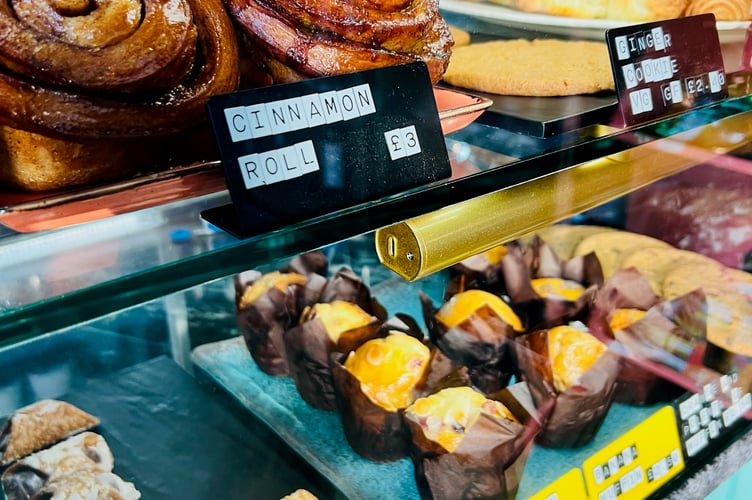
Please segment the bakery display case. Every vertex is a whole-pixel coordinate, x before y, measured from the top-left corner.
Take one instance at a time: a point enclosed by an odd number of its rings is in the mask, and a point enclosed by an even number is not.
[[[248,237],[236,237],[201,216],[233,203],[218,159],[129,179],[47,193],[0,192],[0,414],[11,416],[37,401],[66,400],[97,420],[86,425],[107,440],[115,464],[108,467],[147,498],[280,498],[302,488],[322,498],[599,498],[711,498],[749,465],[752,449],[750,304],[752,299],[752,77],[739,61],[748,23],[718,24],[728,80],[727,97],[626,128],[613,123],[618,103],[613,92],[557,97],[525,97],[466,91],[439,82],[434,89],[452,176]],[[476,435],[467,421],[454,424],[474,440],[470,450],[407,440],[429,426],[416,401],[389,408],[377,406],[356,379],[358,347],[390,336],[386,330],[407,333],[424,357],[432,393],[471,385],[500,405]],[[441,5],[445,21],[478,39],[525,37],[592,38],[603,35],[605,22],[556,24],[483,2],[447,1]],[[587,330],[599,344],[597,357],[568,385],[559,386],[547,352],[562,326],[573,339]],[[336,300],[359,304],[366,313],[358,336],[333,337],[304,306]],[[467,291],[495,292],[509,312],[486,312],[449,324],[443,306]],[[573,281],[582,289],[574,299],[549,298],[529,284],[540,277],[554,288]],[[635,328],[605,324],[618,305],[646,313]],[[279,287],[251,293],[253,285],[280,271],[297,275]],[[3,482],[6,492],[32,488],[44,473]],[[13,425],[0,434],[0,459],[9,451]],[[503,338],[481,342],[489,317]],[[441,100],[461,97],[460,109]],[[424,402],[433,412],[443,402]]]

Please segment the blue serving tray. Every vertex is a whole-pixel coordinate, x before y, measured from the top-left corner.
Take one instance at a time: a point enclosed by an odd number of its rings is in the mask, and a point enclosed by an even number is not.
[[[357,455],[349,446],[344,435],[339,414],[310,407],[299,395],[291,378],[270,377],[259,369],[248,352],[241,336],[200,346],[193,350],[192,357],[196,367],[264,422],[349,499],[396,499],[407,500],[420,498],[414,478],[414,467],[409,459],[383,464],[371,462]],[[581,448],[573,449],[550,449],[534,446],[528,459],[518,493],[518,498],[528,498],[573,468],[581,465],[584,460],[655,412],[660,406],[636,407],[614,404],[602,427],[593,442]]]
[[[251,357],[241,337],[230,339],[200,346],[194,349],[192,358],[196,366],[270,427],[297,452],[331,482],[349,499],[402,499],[419,498],[412,463],[407,459],[385,464],[371,462],[355,454],[346,440],[338,413],[312,408],[300,397],[292,379],[269,376],[260,370]]]
[[[408,500],[420,498],[415,481],[413,463],[407,458],[394,463],[380,464],[366,460],[353,451],[346,440],[339,414],[311,408],[299,395],[292,379],[269,376],[259,369],[251,357],[241,336],[198,346],[192,351],[192,359],[198,371],[231,395],[258,418],[265,423],[349,499],[388,500]],[[519,499],[528,498],[575,467],[580,466],[590,456],[655,412],[662,406],[636,407],[614,404],[594,440],[586,446],[575,449],[550,449],[534,446],[529,456],[517,495]],[[375,265],[368,268],[380,274],[373,279],[371,292],[390,313],[398,312],[411,316],[425,330],[418,290],[424,293],[436,304],[441,304],[448,276],[442,272],[428,276],[419,283],[410,283],[390,274],[382,275],[384,268]],[[356,271],[363,274],[363,267],[356,267]]]

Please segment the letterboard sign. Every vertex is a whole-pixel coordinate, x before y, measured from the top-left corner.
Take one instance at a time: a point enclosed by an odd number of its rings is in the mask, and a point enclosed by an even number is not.
[[[721,100],[727,97],[727,83],[715,18],[711,13],[701,15],[617,28],[607,30],[606,35],[623,125],[635,125]]]
[[[426,64],[418,62],[355,73],[315,79],[216,96],[209,99],[207,105],[222,161],[235,215],[228,214],[229,207],[203,212],[204,218],[237,236],[244,237],[259,234],[433,182],[452,175],[447,152]]]

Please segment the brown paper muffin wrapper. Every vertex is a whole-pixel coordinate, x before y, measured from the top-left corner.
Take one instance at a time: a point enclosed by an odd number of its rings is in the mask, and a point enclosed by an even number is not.
[[[507,294],[503,274],[501,260],[497,263],[491,263],[485,254],[481,253],[468,258],[450,267],[449,270],[450,278],[445,288],[443,299],[446,301],[454,295],[462,291],[470,289],[477,289],[484,290],[502,296]]]
[[[735,356],[706,340],[707,303],[704,292],[699,289],[669,301],[654,297],[647,290],[649,283],[634,269],[618,271],[595,297],[595,304],[587,322],[593,334],[605,341],[616,341],[616,348],[623,352],[624,362],[617,386],[616,401],[632,404],[648,404],[672,400],[686,390],[698,392],[706,382],[719,378],[722,373],[733,373],[727,362]],[[612,311],[619,307],[632,307],[647,310],[645,316],[631,325],[615,332],[610,330],[607,319]]]
[[[332,356],[332,373],[337,399],[337,405],[341,415],[344,432],[349,444],[356,453],[369,460],[379,462],[390,462],[406,457],[409,449],[409,433],[402,410],[389,411],[374,403],[362,390],[359,380],[344,367],[344,362],[348,355],[349,351]],[[431,359],[422,380],[416,386],[414,392],[414,400],[447,387],[464,386],[470,384],[466,369],[453,363],[434,346],[429,346],[431,350]],[[417,335],[413,329],[403,330],[392,326],[381,329],[381,337],[396,329],[420,339],[422,334]]]
[[[350,302],[355,304],[365,311],[371,314],[383,322],[387,320],[387,313],[385,309],[372,295],[370,290],[358,275],[354,273],[351,269],[344,267],[334,273],[334,275],[328,280],[319,297],[319,302],[331,302],[335,300],[340,300]]]
[[[327,259],[323,252],[319,251],[314,251],[301,254],[293,258],[287,266],[283,270],[283,272],[293,272],[304,275],[317,274],[325,277],[328,276],[329,264]]]
[[[425,294],[418,292],[422,306],[424,319],[432,342],[448,357],[456,363],[467,367],[473,385],[485,394],[495,392],[505,387],[517,372],[513,346],[510,342],[517,334],[510,325],[503,321],[490,307],[484,306],[477,310],[458,326],[448,328],[435,318],[437,310]]]
[[[285,332],[283,336],[288,359],[289,372],[301,397],[309,404],[316,408],[333,411],[337,409],[336,399],[330,365],[330,357],[337,353],[347,351],[347,347],[360,344],[378,336],[380,325],[379,321],[374,317],[371,323],[363,327],[353,329],[342,333],[338,343],[332,341],[323,324],[318,318],[308,321]]]
[[[601,313],[608,313],[619,308],[633,308],[647,310],[660,302],[661,298],[655,294],[649,280],[635,268],[617,270],[598,290],[592,297],[593,307],[598,309]]]
[[[336,399],[333,386],[330,364],[332,354],[337,353],[348,352],[365,342],[380,335],[382,324],[386,318],[386,312],[383,306],[371,296],[370,291],[356,274],[347,268],[342,268],[327,282],[318,298],[318,302],[330,302],[338,300],[354,303],[372,316],[372,321],[367,325],[341,333],[336,343],[332,341],[322,322],[315,318],[293,327],[283,333],[282,338],[285,352],[287,356],[289,373],[293,379],[302,398],[313,407],[326,410],[336,410]]]
[[[528,331],[548,328],[580,319],[586,315],[591,295],[603,282],[603,275],[600,263],[594,253],[565,260],[560,259],[551,248],[536,236],[529,247],[523,251],[518,245],[509,245],[508,254],[501,260],[505,285],[512,305],[524,321]],[[570,280],[582,284],[586,291],[581,297],[574,301],[556,297],[541,297],[532,287],[531,280],[537,278],[556,278]]]
[[[614,332],[610,329],[608,320],[614,310],[622,308],[648,310],[658,305],[662,299],[655,294],[649,281],[636,269],[631,268],[616,271],[593,296],[593,303],[586,322],[592,334],[609,345],[615,339]],[[682,388],[671,381],[647,369],[633,360],[628,354],[623,360],[621,370],[617,379],[614,400],[620,403],[639,406],[671,401],[684,392]],[[660,328],[676,328],[674,324],[662,324]]]
[[[283,337],[283,333],[297,323],[304,307],[317,301],[326,282],[326,278],[314,273],[307,276],[308,280],[305,285],[290,285],[283,291],[273,287],[251,305],[241,306],[239,301],[245,289],[263,275],[257,272],[248,272],[236,275],[234,279],[236,294],[236,320],[250,354],[261,370],[270,375],[277,376],[288,376],[289,370]]]
[[[719,388],[723,385],[722,378],[744,392],[749,391],[749,379],[745,379],[744,367],[748,366],[748,360],[741,360],[735,355],[708,341],[705,337],[707,313],[707,303],[704,292],[699,289],[672,300],[660,302],[651,308],[641,320],[628,327],[614,333],[615,340],[614,347],[620,349],[625,359],[643,371],[670,382],[684,391],[702,393],[709,384]],[[728,406],[733,403],[729,391],[717,393],[716,399],[722,404]],[[752,414],[744,417],[752,419]]]
[[[412,439],[410,454],[415,467],[416,480],[421,497],[425,499],[444,500],[463,498],[477,498],[514,499],[516,495],[534,437],[539,428],[538,422],[527,410],[531,407],[509,402],[515,398],[508,390],[501,390],[507,399],[503,401],[520,423],[483,414],[469,430],[456,450],[450,453],[436,443],[425,438],[420,424],[409,415],[405,417]]]
[[[540,330],[518,337],[515,345],[522,380],[527,382],[534,402],[537,408],[552,408],[536,437],[536,442],[542,446],[554,448],[573,448],[583,446],[591,441],[596,435],[612,404],[617,377],[621,368],[621,356],[609,349],[584,373],[577,384],[562,392],[557,391],[553,382],[553,374],[548,352],[548,330]]]
[[[401,412],[397,411],[388,411],[375,404],[361,391],[360,383],[343,365],[344,357],[332,363],[332,372],[335,386],[340,398],[339,404],[345,436],[352,449],[359,455],[369,460],[377,462],[389,462],[403,458],[407,453],[408,436]]]

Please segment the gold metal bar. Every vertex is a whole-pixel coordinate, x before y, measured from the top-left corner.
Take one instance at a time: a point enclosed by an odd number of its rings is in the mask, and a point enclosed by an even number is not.
[[[614,155],[588,162],[480,197],[468,200],[422,216],[378,230],[375,234],[376,250],[381,263],[407,280],[416,280],[457,263],[464,259],[580,213],[701,163],[717,164],[723,168],[740,168],[725,154],[752,142],[752,112],[745,112],[674,136],[634,147]],[[744,172],[752,174],[745,162]]]
[[[381,263],[407,280],[415,280],[450,266],[464,259],[616,198],[636,189],[695,165],[697,162],[684,156],[653,148],[650,155],[620,155],[618,159],[607,157],[589,162],[486,195],[453,205],[429,214],[377,230],[375,234],[376,249]]]

